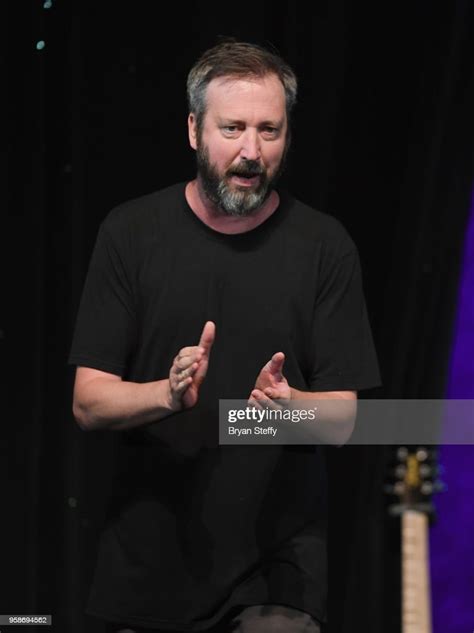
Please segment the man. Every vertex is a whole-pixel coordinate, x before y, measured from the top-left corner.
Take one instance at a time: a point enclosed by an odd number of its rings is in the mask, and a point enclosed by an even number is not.
[[[290,114],[296,98],[296,77],[281,58],[255,45],[228,40],[205,52],[188,75],[189,141],[197,156],[197,178],[127,203],[113,210],[101,225],[84,290],[70,358],[77,367],[73,411],[81,428],[120,430],[121,448],[113,497],[101,543],[87,611],[111,623],[109,631],[199,631],[251,633],[274,631],[317,633],[326,618],[326,492],[322,451],[315,445],[220,446],[218,442],[218,403],[221,398],[242,398],[257,406],[276,406],[283,401],[332,399],[356,400],[357,390],[379,384],[378,371],[365,309],[357,250],[338,221],[311,209],[277,187],[290,142]]]

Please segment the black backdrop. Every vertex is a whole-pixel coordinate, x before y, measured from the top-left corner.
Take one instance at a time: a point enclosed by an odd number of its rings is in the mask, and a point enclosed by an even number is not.
[[[194,156],[187,143],[185,89],[186,73],[199,54],[224,34],[275,47],[295,69],[300,81],[299,102],[295,114],[293,147],[285,182],[297,197],[341,219],[359,246],[364,272],[365,290],[384,380],[377,397],[443,397],[462,249],[472,183],[474,88],[474,4],[468,0],[395,4],[329,0],[307,4],[256,2],[244,6],[193,2],[172,7],[153,2],[81,2],[29,0],[1,8],[8,83],[4,82],[7,111],[2,128],[7,152],[3,154],[3,188],[7,214],[2,224],[3,294],[0,342],[6,355],[2,413],[5,454],[3,461],[0,613],[52,613],[55,631],[101,633],[102,627],[83,613],[107,491],[114,440],[107,433],[83,434],[74,424],[71,413],[72,370],[65,365],[83,280],[99,222],[114,204],[193,176]],[[388,519],[382,491],[388,448],[349,447],[329,450],[331,479],[330,632],[399,630],[398,527]]]

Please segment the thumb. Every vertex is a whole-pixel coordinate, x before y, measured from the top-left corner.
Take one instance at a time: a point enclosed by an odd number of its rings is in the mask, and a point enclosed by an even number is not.
[[[200,340],[198,346],[203,348],[205,354],[209,354],[211,348],[214,341],[216,328],[214,322],[208,320],[205,324],[201,334]]]
[[[280,379],[282,376],[282,371],[285,359],[285,354],[282,352],[278,352],[273,355],[271,360],[267,364],[267,369],[275,378]]]

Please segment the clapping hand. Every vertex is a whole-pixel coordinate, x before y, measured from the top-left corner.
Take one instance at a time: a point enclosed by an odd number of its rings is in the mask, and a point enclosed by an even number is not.
[[[209,361],[210,352],[215,336],[215,324],[211,321],[207,321],[203,328],[198,346],[183,347],[178,353],[173,362],[169,376],[169,405],[172,411],[176,411],[192,407],[197,403],[199,396],[199,390],[207,372]]]
[[[248,401],[249,405],[254,406],[260,409],[264,408],[279,409],[288,406],[291,398],[291,389],[286,379],[283,375],[282,371],[285,359],[285,354],[277,351],[261,370],[256,380],[254,388],[251,393]]]

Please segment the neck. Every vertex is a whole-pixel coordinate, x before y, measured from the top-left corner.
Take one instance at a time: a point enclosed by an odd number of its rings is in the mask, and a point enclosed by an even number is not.
[[[279,196],[277,192],[273,190],[270,195],[261,207],[254,211],[251,215],[240,217],[228,215],[210,201],[204,191],[200,178],[199,177],[188,183],[185,190],[186,199],[190,207],[197,217],[209,227],[219,232],[227,234],[235,234],[247,232],[261,224],[276,210],[279,204]]]

